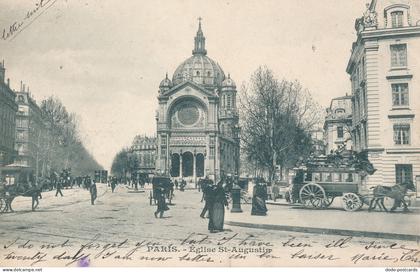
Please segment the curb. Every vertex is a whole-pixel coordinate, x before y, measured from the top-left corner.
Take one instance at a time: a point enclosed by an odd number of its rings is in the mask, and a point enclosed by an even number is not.
[[[294,205],[289,203],[273,202],[266,202],[267,205],[282,206],[294,206]]]
[[[294,207],[304,207],[303,205],[286,203],[276,202],[266,202],[267,205],[279,206],[283,206]],[[413,206],[409,206],[409,210],[413,210],[416,211],[420,210],[420,205],[411,205]],[[330,209],[334,209],[334,207],[330,208],[317,209],[317,210]],[[365,204],[364,207],[366,206]]]
[[[289,231],[296,232],[311,233],[331,235],[349,236],[360,237],[378,238],[389,239],[394,239],[420,242],[420,235],[389,233],[350,230],[338,229],[315,228],[311,227],[292,226],[282,225],[258,224],[241,222],[229,221],[225,221],[225,224],[233,226],[252,228],[265,229],[270,230]]]

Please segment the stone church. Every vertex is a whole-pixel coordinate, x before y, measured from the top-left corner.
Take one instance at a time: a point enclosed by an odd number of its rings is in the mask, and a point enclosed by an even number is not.
[[[207,175],[218,180],[225,175],[235,175],[239,173],[239,159],[240,129],[238,125],[238,113],[236,99],[237,92],[235,83],[230,76],[226,76],[219,64],[207,56],[205,44],[206,40],[203,33],[200,20],[197,33],[194,39],[194,48],[191,56],[181,63],[175,71],[171,80],[166,76],[159,85],[157,119],[157,145],[156,170],[167,173],[172,177],[181,177],[192,182]]]

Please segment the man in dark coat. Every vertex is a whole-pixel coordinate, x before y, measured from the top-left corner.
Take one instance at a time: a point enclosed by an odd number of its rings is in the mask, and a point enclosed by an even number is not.
[[[93,181],[92,180],[91,185],[89,189],[91,197],[91,204],[94,205],[94,203],[97,197],[97,189],[95,181]]]
[[[299,169],[296,174],[292,181],[291,199],[291,203],[295,203],[300,201],[299,198],[299,192],[302,187],[302,183],[304,182],[304,171],[300,169]]]
[[[155,189],[155,196],[157,200],[157,209],[154,214],[157,219],[157,215],[160,214],[159,217],[162,218],[163,216],[164,211],[169,210],[169,209],[166,204],[165,199],[165,191],[163,187],[159,186]]]
[[[187,184],[185,180],[183,179],[182,178],[179,187],[180,185],[180,191],[184,191]]]
[[[213,181],[205,179],[207,180],[203,180],[201,185],[202,187],[203,194],[203,198],[205,202],[205,205],[200,215],[201,218],[205,218],[205,215],[209,208],[211,200],[212,186],[212,182]]]
[[[112,178],[111,185],[112,193],[113,193],[115,189],[117,184],[116,183],[116,179],[114,178]]]
[[[56,187],[56,192],[55,196],[57,197],[59,193],[60,194],[62,198],[63,196],[63,194],[61,190],[62,188],[62,181],[60,177],[58,180],[57,178]]]

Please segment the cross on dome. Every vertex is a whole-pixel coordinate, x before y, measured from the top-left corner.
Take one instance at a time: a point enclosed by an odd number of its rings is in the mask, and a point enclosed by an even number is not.
[[[206,49],[205,48],[205,38],[202,31],[201,26],[202,17],[198,17],[199,25],[196,36],[194,40],[194,46],[193,55],[201,54],[202,55],[206,55],[207,53]]]

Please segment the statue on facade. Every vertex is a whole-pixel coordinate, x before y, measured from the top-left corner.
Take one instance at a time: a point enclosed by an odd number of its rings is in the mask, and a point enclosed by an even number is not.
[[[366,4],[367,9],[366,10],[363,15],[363,23],[365,28],[368,27],[375,27],[378,25],[377,16],[377,12],[369,8],[369,4]]]

